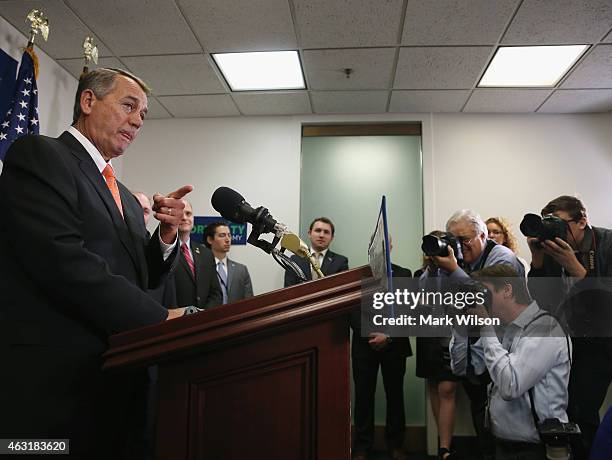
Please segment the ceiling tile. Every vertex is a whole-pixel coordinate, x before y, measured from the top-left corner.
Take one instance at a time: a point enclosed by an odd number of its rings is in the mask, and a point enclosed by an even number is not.
[[[550,90],[530,89],[478,89],[473,92],[463,112],[472,112],[489,113],[494,112],[509,113],[534,112],[550,93]]]
[[[313,108],[315,113],[381,113],[386,112],[386,108],[388,96],[388,91],[331,91],[327,92],[319,91],[312,91],[311,96],[313,103]]]
[[[558,90],[546,101],[538,111],[544,113],[568,113],[591,112],[607,112],[612,110],[612,90]]]
[[[160,0],[104,0],[103,4],[98,0],[66,0],[70,5],[92,30],[99,34],[100,38],[119,56],[132,55],[157,55],[171,53],[189,53],[202,52],[201,48],[192,33],[174,1]]]
[[[387,89],[390,85],[396,49],[392,48],[370,48],[366,49],[307,50],[303,52],[304,60],[304,66],[309,86],[311,90],[380,89]],[[353,72],[348,79],[343,70],[347,68],[352,68]]]
[[[394,88],[399,89],[471,89],[477,82],[478,77],[482,72],[492,51],[492,47],[415,47],[413,48],[401,48],[395,77]]]
[[[177,118],[204,117],[236,116],[240,114],[234,103],[229,95],[221,94],[223,95],[206,95],[184,96],[163,96],[158,98],[163,105]]]
[[[61,59],[56,61],[67,70],[71,74],[78,79],[82,72],[84,64],[84,59]],[[96,68],[113,68],[124,69],[125,67],[118,59],[113,57],[107,58],[98,58],[98,64],[96,65],[92,63],[89,67],[91,71]]]
[[[130,70],[143,79],[151,86],[155,95],[172,95],[214,93],[221,93],[226,91],[221,81],[206,56],[199,54],[194,55],[180,55],[152,56],[121,58],[129,66]]]
[[[26,20],[26,16],[31,9],[39,9],[48,17],[50,29],[47,43],[38,35],[35,40],[35,45],[38,46],[53,58],[78,58],[83,56],[83,42],[86,36],[92,36],[98,47],[99,56],[107,56],[111,54],[109,50],[102,45],[100,41],[61,0],[20,0],[16,1],[3,1],[0,13],[4,18],[29,38],[30,24]],[[25,42],[20,46],[26,46]]]
[[[234,93],[232,96],[243,115],[280,115],[303,114],[308,114],[312,113],[307,92],[303,91],[299,92],[264,93],[260,92],[254,93]]]
[[[297,49],[297,44],[288,0],[266,0],[232,1],[219,2],[218,0],[179,0],[179,5],[192,27],[207,52],[261,51]]]
[[[402,43],[404,45],[495,45],[498,41],[514,11],[519,0],[435,0],[409,0],[407,8]]]
[[[561,86],[563,88],[612,88],[612,45],[597,45],[591,52],[572,72]]]
[[[145,119],[153,119],[171,118],[170,113],[153,97],[148,97],[148,111]],[[146,126],[146,120],[145,121]]]
[[[300,47],[305,48],[330,48],[372,46],[390,46],[398,43],[403,0],[339,0],[335,1],[323,0],[293,0]]]
[[[414,91],[393,91],[392,94],[389,112],[402,112],[407,113],[430,112],[460,112],[468,97],[470,92],[469,90],[440,90]]]
[[[503,39],[504,44],[522,45],[565,44],[583,44],[592,43],[600,39],[610,29],[612,22],[612,2],[608,0],[591,0],[587,1],[565,0],[525,0],[514,18]]]

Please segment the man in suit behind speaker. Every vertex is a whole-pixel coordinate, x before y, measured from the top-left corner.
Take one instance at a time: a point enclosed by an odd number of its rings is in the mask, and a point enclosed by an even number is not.
[[[318,217],[311,222],[308,233],[311,244],[310,250],[318,258],[319,264],[324,275],[332,275],[343,271],[348,270],[348,258],[342,255],[335,253],[328,248],[334,239],[335,229],[334,225],[330,219],[326,217]],[[313,275],[309,261],[294,255],[290,258],[298,264],[306,276],[306,280],[313,280]],[[291,272],[285,271],[284,286],[287,287],[300,283],[300,280]]]
[[[191,305],[201,308],[210,308],[222,304],[223,298],[221,288],[216,275],[214,258],[211,251],[203,245],[192,241],[190,236],[194,225],[194,218],[192,205],[186,200],[183,216],[178,229],[180,244],[180,261],[173,274],[176,300],[176,305],[183,307]]]
[[[218,221],[212,223],[207,226],[204,232],[204,243],[212,252],[215,258],[215,264],[218,278],[223,294],[223,304],[232,303],[253,296],[253,290],[250,276],[247,266],[228,258],[228,254],[231,247],[232,235],[229,227],[225,221]]]

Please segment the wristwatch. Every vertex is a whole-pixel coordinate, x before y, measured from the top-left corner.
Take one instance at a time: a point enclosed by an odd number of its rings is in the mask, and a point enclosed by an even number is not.
[[[203,311],[203,309],[201,309],[192,305],[188,306],[186,306],[184,312],[183,316],[191,315],[197,313],[201,311]]]

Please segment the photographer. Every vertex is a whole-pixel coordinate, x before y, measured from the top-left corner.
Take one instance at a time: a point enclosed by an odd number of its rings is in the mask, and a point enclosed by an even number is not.
[[[580,426],[585,452],[575,458],[587,458],[599,423],[599,412],[612,378],[612,344],[610,334],[612,300],[609,278],[612,274],[612,230],[589,226],[585,207],[579,199],[569,196],[561,196],[549,202],[540,213],[546,218],[545,228],[561,225],[566,234],[561,237],[549,238],[532,236],[527,239],[532,255],[532,266],[529,276],[529,287],[534,296],[543,307],[558,311],[568,325],[574,339],[573,365],[570,379],[568,412],[571,420]],[[543,284],[542,277],[552,278],[557,277],[558,283]]]
[[[454,456],[451,450],[451,444],[456,412],[456,390],[460,377],[454,375],[451,368],[449,351],[450,329],[444,328],[436,337],[420,336],[416,338],[417,348],[416,371],[417,377],[426,379],[431,408],[436,424],[439,439],[438,460],[453,460]],[[442,278],[446,278],[449,275],[436,266],[431,256],[424,255],[422,269],[418,270],[421,274],[414,273],[417,278],[440,284]],[[428,234],[439,239],[445,237],[446,233],[436,230]],[[421,282],[420,287],[426,287],[426,283]]]
[[[563,424],[568,422],[566,411],[568,396],[567,386],[569,382],[571,345],[570,341],[555,318],[540,309],[537,303],[530,298],[524,277],[508,265],[496,265],[482,270],[473,274],[489,292],[488,310],[482,304],[466,312],[482,318],[498,318],[503,326],[501,340],[492,326],[480,327],[480,338],[468,348],[467,327],[454,326],[451,344],[451,361],[455,374],[466,374],[469,353],[477,375],[488,371],[491,381],[488,390],[488,426],[495,439],[495,460],[521,459],[526,460],[546,459],[546,450],[554,448],[543,443],[537,426],[546,419],[556,419]]]
[[[513,267],[520,275],[524,277],[524,267],[513,252],[509,248],[497,244],[492,240],[487,239],[488,231],[486,224],[478,214],[471,210],[464,209],[454,213],[447,222],[446,229],[456,241],[449,245],[448,256],[434,256],[435,264],[449,274],[449,280],[459,283],[470,281],[470,273],[490,266],[505,265]],[[470,400],[472,419],[482,454],[486,460],[492,459],[494,448],[493,441],[490,435],[484,427],[486,400],[486,376],[479,379],[473,378],[473,369],[468,369],[467,378],[463,380],[462,384]],[[462,260],[462,268],[458,259]]]

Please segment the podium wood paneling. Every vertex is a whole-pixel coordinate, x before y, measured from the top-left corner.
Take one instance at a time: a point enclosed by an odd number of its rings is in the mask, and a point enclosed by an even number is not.
[[[368,268],[364,267],[340,274],[267,294],[186,317],[111,337],[111,347],[105,356],[105,368],[112,372],[153,364],[158,364],[156,459],[214,460],[253,459],[337,460],[350,458],[349,313],[353,308],[359,308],[361,283],[370,273]]]

